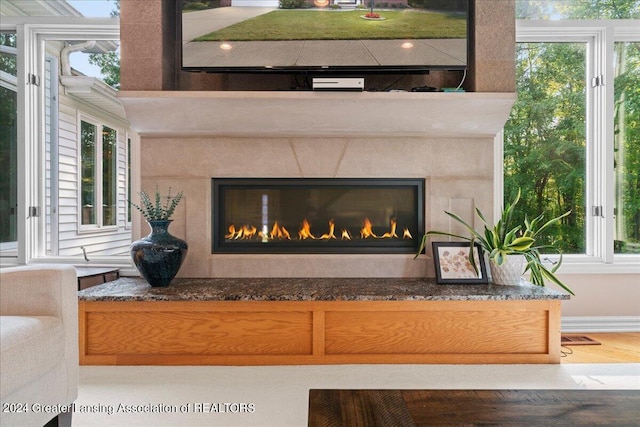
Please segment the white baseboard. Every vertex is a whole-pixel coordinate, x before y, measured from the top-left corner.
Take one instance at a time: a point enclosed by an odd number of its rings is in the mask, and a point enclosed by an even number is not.
[[[563,333],[592,332],[636,332],[640,331],[640,316],[577,316],[575,317],[562,317],[561,322],[561,330]]]

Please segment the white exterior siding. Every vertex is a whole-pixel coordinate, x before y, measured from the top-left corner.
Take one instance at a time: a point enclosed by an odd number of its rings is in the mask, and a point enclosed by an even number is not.
[[[127,166],[126,137],[129,130],[128,123],[122,118],[116,117],[65,93],[64,87],[60,85],[59,90],[58,115],[58,202],[57,217],[58,241],[57,248],[52,248],[50,243],[56,241],[48,234],[47,250],[51,255],[68,256],[82,256],[84,247],[90,259],[95,256],[128,255],[131,239],[131,232],[126,221],[127,203],[127,181],[126,170]],[[80,169],[79,137],[80,121],[84,117],[90,121],[107,126],[117,131],[117,175],[117,225],[106,229],[90,230],[82,230],[80,226]],[[51,183],[47,183],[47,190],[49,193]],[[51,200],[47,197],[48,205]],[[50,206],[46,206],[49,213]]]

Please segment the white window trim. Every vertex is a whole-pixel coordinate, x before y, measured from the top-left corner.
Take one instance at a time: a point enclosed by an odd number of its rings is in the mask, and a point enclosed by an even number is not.
[[[134,170],[134,153],[135,135],[133,131],[125,132],[124,148],[127,160],[130,165],[127,169],[125,176],[125,188],[126,200],[124,216],[125,216],[125,229],[132,230],[133,209],[128,202],[129,201],[133,200],[132,195],[129,191],[129,182],[131,182],[131,192],[133,192],[136,187],[134,185],[134,176],[130,176],[130,169]],[[131,220],[129,220],[128,214],[131,209]]]
[[[116,126],[96,118],[85,113],[79,113],[77,120],[77,139],[78,155],[77,159],[78,169],[78,212],[77,221],[79,234],[90,232],[111,232],[118,231],[119,227],[116,214],[116,225],[103,225],[104,220],[102,207],[103,203],[102,191],[104,183],[103,179],[104,175],[102,167],[103,153],[103,149],[102,145],[103,141],[101,137],[104,127],[108,127],[116,132],[116,141],[120,137],[123,131]],[[84,122],[90,124],[96,127],[96,136],[98,139],[96,143],[95,162],[96,166],[96,177],[94,177],[96,190],[96,224],[82,224],[82,214],[82,159],[81,146],[82,142],[81,123]],[[118,144],[116,144],[116,160],[119,154]],[[120,206],[116,198],[116,212],[118,212]]]
[[[47,256],[45,248],[45,218],[42,213],[35,217],[28,217],[27,213],[29,206],[38,206],[41,211],[45,204],[45,191],[43,171],[44,147],[40,142],[44,133],[44,87],[27,84],[29,74],[44,76],[44,64],[45,44],[46,40],[85,40],[89,37],[93,40],[120,40],[119,18],[49,17],[19,17],[3,16],[0,22],[0,31],[16,31],[18,56],[17,67],[18,110],[23,113],[18,115],[18,138],[25,143],[18,146],[18,164],[24,166],[19,169],[18,184],[18,253],[15,259],[2,258],[2,265],[14,265],[28,264],[35,260],[39,263],[78,263],[79,258]],[[85,265],[130,267],[131,261],[129,256],[94,257],[89,263],[81,262]]]
[[[640,274],[640,256],[628,254],[613,254],[614,219],[613,120],[613,63],[614,43],[621,41],[640,42],[640,20],[597,20],[593,21],[571,20],[554,21],[538,20],[516,20],[516,42],[544,42],[573,41],[586,43],[588,51],[586,83],[590,82],[595,75],[604,75],[605,85],[594,89],[587,83],[587,158],[586,207],[595,206],[603,206],[604,217],[594,217],[587,214],[586,233],[586,255],[564,255],[561,274]],[[496,204],[494,211],[500,213],[504,192],[503,177],[503,138],[500,134],[496,141],[496,164],[495,176]],[[556,260],[557,256],[549,255],[549,259]]]

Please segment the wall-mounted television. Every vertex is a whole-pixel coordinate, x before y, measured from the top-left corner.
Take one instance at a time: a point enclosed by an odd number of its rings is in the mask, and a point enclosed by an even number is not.
[[[466,70],[468,63],[470,24],[470,0],[181,0],[179,4],[182,70],[229,73],[270,72],[398,73],[427,73],[432,70]]]

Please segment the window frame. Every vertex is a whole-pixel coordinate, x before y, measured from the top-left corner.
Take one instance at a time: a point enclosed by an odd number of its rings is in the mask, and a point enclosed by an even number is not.
[[[126,180],[125,185],[125,192],[127,201],[132,200],[132,195],[134,187],[133,178],[134,178],[132,173],[134,160],[133,155],[133,151],[134,137],[131,132],[125,132],[125,154],[127,162],[127,167],[125,177]],[[125,229],[131,230],[132,226],[133,210],[131,204],[127,202],[125,209]]]
[[[16,258],[2,258],[2,265],[22,265],[36,261],[40,263],[77,263],[82,257],[46,255],[46,217],[42,211],[45,205],[44,147],[42,143],[44,136],[44,85],[29,84],[29,75],[44,76],[45,43],[49,40],[120,40],[119,18],[113,18],[3,16],[0,22],[0,31],[16,31],[18,55],[17,65],[18,111],[18,139],[24,143],[18,146],[18,252]],[[107,265],[130,269],[131,263],[129,256],[92,257],[90,262],[81,261],[83,265]],[[36,215],[28,215],[30,206],[39,207],[41,212],[35,211]]]
[[[16,94],[16,100],[18,103],[19,97],[17,71],[16,69],[16,75],[11,74],[0,70],[0,87],[1,87]],[[19,242],[18,238],[19,232],[18,233],[19,227],[16,227],[16,240],[14,241],[0,243],[0,258],[4,262],[5,259],[10,259],[16,257],[18,253]],[[0,49],[3,54],[16,55],[16,62],[19,56],[17,47],[0,46]],[[16,34],[16,40],[17,38],[17,31],[14,29],[6,29],[2,28],[3,32],[11,32]],[[16,218],[19,218],[18,213],[16,211]],[[18,225],[20,221],[16,220],[16,225]],[[15,148],[19,151],[19,146]],[[16,152],[18,156],[20,155]]]
[[[116,127],[104,122],[84,113],[78,115],[77,125],[78,127],[77,138],[78,158],[77,156],[78,172],[78,215],[77,226],[79,234],[91,232],[106,232],[117,231],[119,227],[118,223],[111,225],[104,225],[104,213],[102,208],[104,204],[103,195],[104,178],[103,161],[103,155],[104,151],[103,146],[104,138],[99,136],[103,134],[103,129],[106,127],[116,132],[116,142],[120,136],[122,131]],[[96,220],[94,224],[82,224],[82,218],[83,214],[82,209],[82,155],[81,151],[82,137],[81,127],[83,122],[95,126],[97,139],[95,153],[95,174],[94,181],[96,203],[95,216]],[[117,142],[114,150],[116,159],[120,154]],[[117,196],[115,208],[116,216],[120,207]],[[114,183],[117,189],[118,177],[116,173]]]
[[[623,41],[630,42],[640,41],[640,20],[516,20],[516,43],[557,42],[580,42],[586,44],[587,57],[585,82],[586,94],[586,192],[585,196],[586,206],[585,254],[564,254],[562,273],[574,274],[593,273],[640,273],[640,256],[632,254],[614,254],[614,150],[614,111],[614,73],[613,67],[614,43]],[[497,183],[496,212],[501,211],[504,191],[503,146],[504,141],[501,134],[496,152],[496,176],[502,177]],[[604,84],[593,87],[592,83],[595,76],[602,76]],[[599,216],[592,215],[592,207],[601,206],[603,214]],[[558,255],[549,255],[550,260],[557,260]]]

